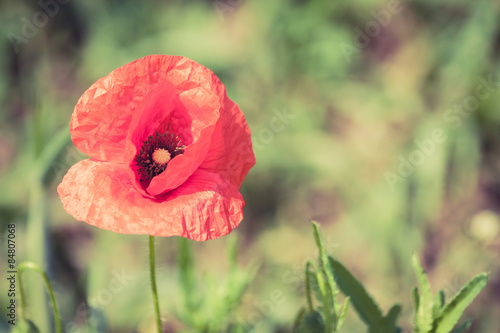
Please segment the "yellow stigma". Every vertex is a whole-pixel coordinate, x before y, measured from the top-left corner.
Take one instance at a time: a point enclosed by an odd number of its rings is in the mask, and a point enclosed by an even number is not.
[[[171,158],[171,155],[168,150],[160,148],[161,149],[157,149],[153,152],[152,157],[153,161],[161,165],[163,165],[169,162]]]

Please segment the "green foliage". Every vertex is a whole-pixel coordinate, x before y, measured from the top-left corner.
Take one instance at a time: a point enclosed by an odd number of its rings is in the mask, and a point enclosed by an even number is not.
[[[236,322],[231,316],[239,304],[244,292],[256,273],[255,267],[243,269],[237,265],[237,238],[233,236],[229,241],[228,249],[229,267],[229,276],[222,282],[207,274],[200,280],[195,273],[195,263],[193,259],[190,240],[183,238],[178,238],[178,257],[179,281],[182,299],[182,306],[175,311],[184,324],[198,332],[244,332],[247,328],[242,324]]]
[[[296,318],[294,326],[294,332],[328,333],[339,331],[345,317],[348,304],[352,303],[353,307],[363,322],[367,325],[369,333],[399,333],[403,331],[396,323],[401,312],[401,306],[397,304],[392,306],[385,317],[378,305],[368,293],[360,281],[355,278],[346,267],[332,257],[327,255],[318,224],[312,221],[314,237],[319,251],[319,265],[312,261],[307,262],[305,272],[305,284],[308,309],[301,309]],[[483,273],[473,278],[446,304],[444,291],[440,290],[437,294],[433,296],[428,278],[420,264],[418,258],[414,255],[411,260],[420,288],[414,287],[412,291],[412,296],[415,312],[414,333],[457,333],[465,331],[470,325],[469,319],[453,330],[463,312],[485,286],[487,281],[487,275]],[[344,305],[341,310],[334,305],[339,303],[337,286],[346,297]],[[321,306],[314,306],[311,296],[313,292],[318,302]],[[332,318],[333,325],[329,325]]]
[[[360,317],[368,327],[369,333],[397,332],[398,328],[396,324],[401,308],[399,305],[394,305],[385,317],[383,315],[379,307],[373,299],[367,292],[363,286],[342,264],[331,257],[328,258],[330,262],[338,284],[342,292],[346,295],[350,297],[353,306]]]
[[[444,293],[441,289],[433,300],[429,282],[422,268],[416,255],[412,258],[413,265],[421,290],[420,296],[416,288],[414,289],[413,296],[418,301],[414,302],[416,315],[415,318],[414,332],[423,333],[438,333],[461,332],[467,329],[470,325],[470,321],[468,320],[454,330],[453,329],[459,320],[465,310],[485,286],[488,278],[487,274],[483,273],[478,275],[465,284],[462,288],[452,299],[448,304],[445,304],[445,298]]]
[[[448,304],[444,306],[436,318],[436,333],[448,333],[456,324],[469,304],[470,304],[485,286],[489,277],[483,273],[473,278],[465,285],[462,288],[453,298]]]
[[[362,320],[370,327],[379,327],[383,325],[383,316],[381,311],[375,302],[366,291],[360,282],[354,278],[348,270],[341,264],[330,257],[330,261],[335,273],[336,278],[343,293],[347,295],[351,298],[351,302]]]
[[[332,267],[327,255],[323,240],[317,223],[312,221],[314,238],[319,251],[319,265],[312,261],[308,261],[305,269],[306,289],[308,308],[305,312],[301,310],[297,316],[295,327],[297,329],[304,329],[296,332],[339,332],[343,323],[349,303],[349,298],[346,298],[342,307],[338,298],[339,292],[334,276]],[[317,300],[321,305],[316,311],[313,307],[311,292],[314,292]],[[308,331],[303,327],[308,327]],[[322,317],[321,321],[317,318]],[[319,330],[312,330],[314,328]]]
[[[444,306],[445,304],[445,294],[443,290],[440,290],[435,296],[434,300],[433,309],[433,317],[436,317]],[[416,290],[417,294],[418,292],[418,287]]]
[[[431,289],[430,284],[426,275],[419,263],[417,258],[414,255],[412,258],[412,262],[417,278],[420,288],[418,307],[414,309],[416,313],[415,315],[414,332],[419,333],[424,333],[428,332],[432,329],[433,321],[433,311],[434,302]]]
[[[309,260],[306,266],[306,295],[308,299],[308,311],[301,310],[297,316],[295,327],[303,327],[300,325],[309,325],[309,321],[316,323],[312,318],[317,318],[320,312],[325,323],[324,328],[308,331],[310,332],[339,332],[344,321],[349,303],[352,303],[362,320],[367,324],[370,333],[377,333],[398,332],[399,329],[396,324],[401,308],[398,304],[393,306],[387,316],[383,316],[378,306],[368,294],[360,282],[340,263],[327,254],[318,224],[312,221],[314,238],[319,252],[319,266]],[[315,311],[311,298],[311,291],[313,291],[320,305]],[[342,307],[338,299],[340,289],[346,297]],[[319,327],[311,324],[310,328]],[[310,272],[310,268],[314,268],[314,272]]]

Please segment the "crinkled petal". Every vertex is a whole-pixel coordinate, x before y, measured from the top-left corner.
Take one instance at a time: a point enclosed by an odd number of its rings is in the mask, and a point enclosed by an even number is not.
[[[144,100],[150,98],[150,92],[167,80],[175,87],[178,94],[199,87],[216,95],[223,87],[213,72],[201,65],[187,58],[178,56],[152,55],[137,60],[118,68],[94,83],[80,98],[72,115],[70,127],[73,142],[79,150],[91,157],[99,160],[117,163],[124,163],[127,134],[134,114],[142,104]]]
[[[86,222],[97,227],[125,234],[147,234],[155,236],[180,236],[200,241],[217,238],[227,234],[238,225],[243,218],[244,201],[237,188],[219,175],[205,171],[198,170],[178,188],[156,199],[146,198],[138,192],[127,174],[127,168],[123,165],[103,162],[87,159],[72,166],[57,189],[66,211],[78,220]]]
[[[227,97],[224,90],[222,97],[224,101],[224,106],[221,110],[219,119],[212,137],[210,148],[205,159],[200,166],[200,169],[219,174],[230,182],[239,189],[245,177],[250,169],[255,163],[255,156],[252,148],[251,133],[244,116],[242,112],[236,104]]]

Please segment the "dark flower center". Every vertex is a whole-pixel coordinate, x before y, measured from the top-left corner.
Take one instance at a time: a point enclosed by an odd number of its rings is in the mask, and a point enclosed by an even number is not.
[[[185,148],[185,146],[181,144],[181,139],[177,136],[167,131],[166,133],[161,134],[160,132],[156,131],[154,135],[150,135],[147,140],[144,140],[141,149],[134,159],[137,166],[137,170],[141,177],[141,181],[147,181],[160,174],[165,170],[168,164],[174,157],[183,153]]]

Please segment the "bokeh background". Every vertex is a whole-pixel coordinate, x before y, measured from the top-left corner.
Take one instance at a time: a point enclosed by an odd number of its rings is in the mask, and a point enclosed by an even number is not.
[[[498,2],[485,0],[400,1],[240,0],[173,1],[89,0],[31,1],[2,1],[0,5],[0,191],[1,247],[6,250],[6,224],[16,223],[17,260],[32,260],[46,268],[53,282],[67,332],[152,332],[154,321],[149,289],[146,236],[118,235],[76,221],[63,210],[55,189],[69,167],[84,157],[69,141],[68,123],[76,100],[92,83],[115,68],[149,54],[174,54],[188,57],[213,70],[227,87],[228,95],[241,106],[251,127],[257,163],[240,189],[246,200],[245,219],[236,231],[221,239],[200,243],[190,242],[194,272],[190,278],[207,297],[194,319],[188,316],[179,289],[185,279],[177,262],[181,244],[176,238],[157,239],[157,261],[161,308],[169,332],[200,332],[197,322],[220,320],[222,328],[231,321],[255,332],[290,332],[296,313],[305,303],[301,281],[306,260],[317,257],[310,220],[321,223],[329,252],[344,263],[363,282],[385,312],[394,303],[402,303],[403,312],[398,323],[409,333],[412,320],[411,288],[416,282],[410,264],[411,253],[419,254],[435,291],[442,288],[450,297],[472,276],[483,271],[491,273],[488,285],[465,314],[475,320],[468,332],[497,333],[500,328],[500,119],[500,10]],[[250,281],[238,306],[221,314],[211,313],[210,300],[215,300],[232,269],[227,248],[238,238],[237,260],[241,279]],[[30,316],[41,328],[50,325],[50,314],[39,277],[26,273]],[[364,326],[350,310],[344,332],[365,332]],[[0,304],[3,310],[7,303],[5,278],[1,278]],[[4,315],[0,317],[1,332],[10,330]],[[6,251],[2,250],[0,271],[6,271]]]

